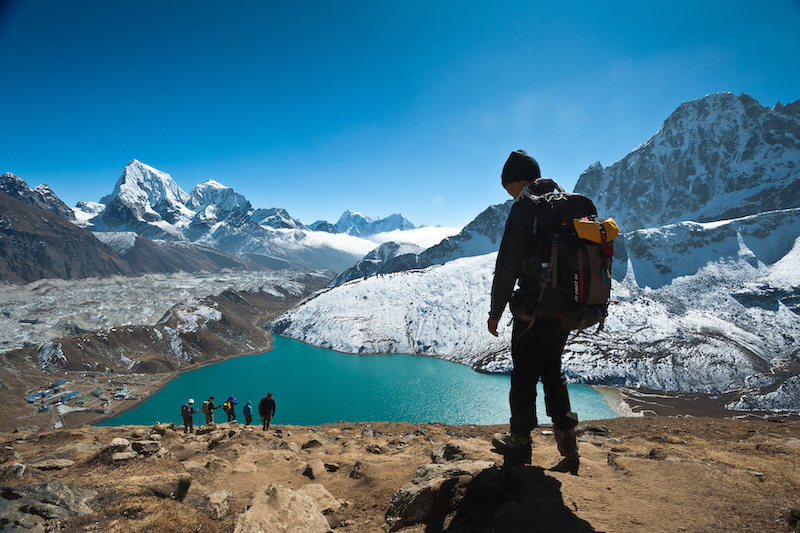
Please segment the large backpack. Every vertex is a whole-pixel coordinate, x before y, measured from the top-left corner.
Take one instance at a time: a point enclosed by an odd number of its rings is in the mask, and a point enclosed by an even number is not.
[[[211,401],[207,400],[203,402],[201,409],[202,413],[207,414],[211,412],[210,402]]]
[[[580,330],[598,323],[598,331],[602,329],[607,313],[611,287],[611,268],[613,253],[613,239],[618,235],[619,229],[613,219],[598,219],[595,206],[589,198],[577,193],[567,193],[557,186],[557,190],[540,196],[530,194],[526,197],[535,204],[536,217],[534,225],[538,247],[533,256],[525,262],[523,269],[526,275],[537,275],[540,281],[540,287],[517,290],[511,300],[511,311],[520,319],[532,321],[536,318],[559,318],[565,331]]]
[[[183,404],[181,408],[181,413],[182,417],[187,418],[192,417],[191,408],[188,404]]]

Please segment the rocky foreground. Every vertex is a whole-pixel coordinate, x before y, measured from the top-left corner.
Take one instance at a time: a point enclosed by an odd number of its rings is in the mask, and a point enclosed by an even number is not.
[[[315,427],[277,426],[264,433],[259,426],[220,424],[189,434],[174,425],[99,427],[1,434],[0,531],[221,532],[389,532],[480,531],[661,532],[800,531],[800,422],[787,419],[730,420],[726,419],[652,416],[606,420],[580,426],[581,463],[577,472],[558,472],[559,457],[547,427],[535,432],[532,466],[503,466],[503,458],[491,452],[491,435],[504,427],[393,423],[339,423]]]

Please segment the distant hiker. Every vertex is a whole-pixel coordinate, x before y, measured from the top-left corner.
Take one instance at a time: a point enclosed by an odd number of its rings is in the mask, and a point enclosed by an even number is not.
[[[246,404],[243,408],[243,412],[245,419],[245,424],[249,426],[252,420],[252,405],[250,400],[248,400]]]
[[[214,397],[210,395],[209,399],[204,402],[201,407],[201,411],[205,414],[206,424],[207,425],[213,424],[213,411],[217,409],[223,407],[214,405]]]
[[[276,405],[271,392],[269,392],[266,397],[261,400],[259,404],[258,411],[263,425],[262,430],[265,431],[269,429],[270,422],[275,413]]]
[[[194,432],[193,423],[193,415],[198,411],[193,407],[194,401],[193,399],[189,399],[187,403],[182,405],[181,410],[181,415],[183,420],[184,426],[184,434]]]
[[[223,409],[227,415],[228,418],[228,422],[234,421],[236,420],[235,405],[237,404],[237,400],[233,396],[229,396],[229,397],[223,404]]]
[[[577,416],[571,409],[566,378],[561,366],[561,357],[568,333],[562,326],[560,318],[539,318],[534,316],[532,323],[514,316],[511,345],[512,362],[510,402],[510,433],[495,434],[492,442],[497,452],[522,463],[530,463],[532,455],[530,433],[538,424],[535,407],[537,382],[541,379],[544,388],[546,409],[553,422],[558,449],[564,459],[558,466],[577,473],[579,453],[575,430],[578,420]],[[550,257],[542,250],[541,233],[537,234],[537,206],[528,195],[542,196],[558,187],[551,179],[542,179],[538,163],[522,149],[511,153],[504,166],[501,175],[502,185],[515,200],[508,217],[497,257],[491,294],[491,308],[487,325],[490,333],[497,337],[499,319],[510,300],[516,284],[522,289],[541,290],[539,264],[531,265],[533,257]]]

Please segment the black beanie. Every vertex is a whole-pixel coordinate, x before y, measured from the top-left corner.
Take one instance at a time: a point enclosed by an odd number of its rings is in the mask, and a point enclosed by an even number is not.
[[[536,160],[523,150],[517,150],[511,153],[504,166],[501,175],[501,183],[504,185],[519,181],[534,181],[542,177],[539,166]]]

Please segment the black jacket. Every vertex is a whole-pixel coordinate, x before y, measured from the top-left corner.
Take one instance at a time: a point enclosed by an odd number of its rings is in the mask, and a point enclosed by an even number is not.
[[[264,397],[260,402],[258,408],[259,415],[266,418],[271,417],[274,415],[276,408],[274,398],[268,398]]]
[[[496,262],[491,298],[490,318],[499,320],[511,297],[518,280],[520,288],[536,288],[540,286],[539,274],[542,256],[541,248],[535,233],[535,223],[538,206],[524,193],[513,205],[507,220]]]

